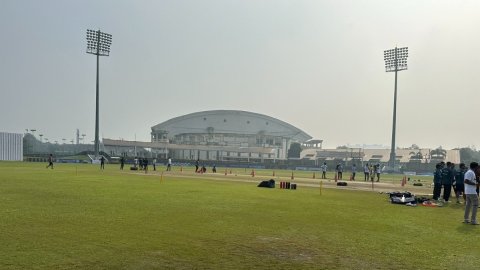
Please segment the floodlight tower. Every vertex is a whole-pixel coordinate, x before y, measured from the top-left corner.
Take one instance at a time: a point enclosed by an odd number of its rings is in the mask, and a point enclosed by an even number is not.
[[[109,34],[101,32],[100,30],[96,31],[88,29],[87,32],[87,53],[97,55],[96,83],[96,109],[95,132],[95,144],[94,149],[96,159],[99,155],[99,56],[109,56],[111,41],[112,43],[112,36]]]
[[[396,114],[397,92],[397,71],[407,70],[408,47],[399,48],[395,47],[396,48],[384,51],[384,55],[385,65],[386,72],[395,72],[394,98],[393,116],[392,139],[390,158],[390,165],[392,166],[392,170],[395,170],[396,153],[395,152],[396,148],[395,144],[396,124]]]

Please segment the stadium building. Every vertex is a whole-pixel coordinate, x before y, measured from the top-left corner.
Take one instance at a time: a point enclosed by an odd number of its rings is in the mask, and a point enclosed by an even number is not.
[[[213,110],[193,113],[173,118],[157,125],[151,127],[151,142],[138,142],[103,139],[103,143],[113,155],[131,155],[133,147],[149,148],[156,157],[164,157],[169,156],[175,159],[194,160],[248,161],[283,160],[287,159],[288,151],[292,142],[310,145],[314,147],[321,147],[321,140],[309,141],[312,137],[298,128],[278,119],[269,116],[251,112],[232,110]]]

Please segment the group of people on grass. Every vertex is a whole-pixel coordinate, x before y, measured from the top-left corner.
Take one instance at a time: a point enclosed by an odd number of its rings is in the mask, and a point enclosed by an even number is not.
[[[454,174],[459,177],[455,180],[455,189],[457,196],[457,202],[459,202],[459,195],[462,194],[465,202],[464,223],[469,223],[473,225],[480,225],[476,218],[479,201],[479,187],[480,167],[477,162],[471,162],[468,171],[466,169],[464,164],[460,164],[460,169],[463,173]],[[455,165],[451,165],[452,170]],[[462,177],[463,174],[463,181],[461,181]]]
[[[134,167],[137,168],[138,166],[138,170],[143,170],[147,172],[148,170],[149,160],[146,158],[135,158],[134,161]],[[171,171],[172,167],[172,161],[171,157],[168,157],[167,162],[167,166],[166,171]],[[153,167],[153,170],[156,171],[157,161],[156,157],[155,159],[154,157],[151,162]],[[120,160],[120,165],[121,163],[120,169],[123,170],[124,165],[125,161],[123,157]]]
[[[455,167],[455,164],[451,162],[441,162],[436,164],[436,168],[434,173],[433,184],[433,200],[439,200],[443,190],[443,201],[449,202],[451,195],[452,187],[454,191],[456,198],[456,202],[460,204],[460,196],[464,194],[465,185],[464,184],[464,177],[467,169],[464,163],[459,164],[458,171]]]
[[[460,198],[462,196],[465,204],[464,223],[475,225],[480,225],[480,224],[477,220],[477,211],[479,203],[479,196],[478,198],[479,191],[480,167],[477,162],[471,162],[468,169],[464,163],[459,164],[458,171],[455,167],[455,164],[451,162],[441,162],[436,165],[433,181],[433,199],[439,201],[449,202],[452,189],[454,190],[457,204],[461,204]],[[440,198],[443,190],[443,196]]]
[[[363,167],[364,175],[364,181],[368,181],[369,180],[373,182],[375,179],[375,175],[377,179],[376,181],[378,182],[380,181],[380,177],[382,170],[380,164],[376,164],[374,165],[366,163]],[[338,163],[335,167],[335,176],[337,180],[342,180],[343,178],[343,173],[344,169],[342,164]],[[326,162],[325,161],[321,167],[322,173],[321,179],[325,179],[328,177],[326,176],[328,169],[328,167]],[[357,168],[356,164],[352,164],[351,171],[351,179],[349,180],[355,181],[356,174],[357,172]]]
[[[137,169],[137,170],[141,170],[148,171],[149,161],[149,159],[145,158],[135,158],[133,162],[133,167]],[[47,160],[48,164],[45,168],[49,168],[53,169],[54,167],[54,159],[52,154],[50,154]],[[102,155],[99,159],[100,163],[100,168],[102,171],[105,167],[105,161],[107,161],[107,159],[103,156]],[[171,171],[172,167],[172,159],[168,156],[167,162],[167,166],[166,171]],[[125,165],[126,161],[124,157],[121,157],[119,160],[120,166],[120,170],[123,170]],[[151,161],[152,167],[153,165],[153,170],[156,171],[157,161],[154,157]]]

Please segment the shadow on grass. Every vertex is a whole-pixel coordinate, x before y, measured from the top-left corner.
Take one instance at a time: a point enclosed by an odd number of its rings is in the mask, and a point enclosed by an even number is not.
[[[473,233],[477,234],[480,228],[480,226],[478,225],[474,225],[461,223],[457,228],[457,231],[460,233],[469,234]]]

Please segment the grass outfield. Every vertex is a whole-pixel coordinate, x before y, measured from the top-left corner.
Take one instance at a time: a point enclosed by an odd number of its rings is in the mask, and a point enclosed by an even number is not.
[[[304,179],[305,185],[296,190],[265,189],[255,187],[260,178],[252,179],[237,172],[237,176],[221,174],[200,176],[192,173],[175,171],[164,175],[162,182],[158,172],[146,174],[127,171],[120,172],[116,165],[107,165],[105,171],[100,171],[97,165],[56,164],[55,170],[46,169],[44,163],[20,163],[0,162],[0,269],[477,269],[480,226],[462,225],[463,205],[451,204],[443,208],[411,207],[389,204],[386,195],[376,192],[335,188],[323,188],[321,196],[318,187],[308,187],[308,181],[319,181]],[[278,172],[287,177],[291,171]]]

